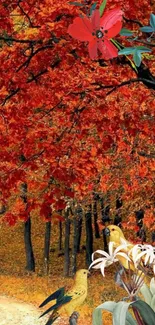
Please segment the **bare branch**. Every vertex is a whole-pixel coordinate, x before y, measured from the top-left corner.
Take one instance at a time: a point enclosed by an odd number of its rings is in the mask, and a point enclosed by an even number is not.
[[[0,40],[1,40],[7,43],[8,42],[14,42],[24,44],[42,44],[43,41],[41,40],[32,40],[24,39],[26,40],[21,39],[17,39],[10,37],[12,36],[8,37],[0,36]]]
[[[28,14],[29,13],[26,13],[21,5],[22,0],[19,0],[18,2],[18,6],[20,9],[22,13],[27,19],[29,23],[31,28],[40,28],[40,26],[34,26]]]
[[[112,92],[125,85],[128,85],[135,82],[144,82],[142,83],[146,82],[153,86],[150,88],[155,89],[155,81],[152,81],[148,79],[142,78],[134,78],[136,79],[131,79],[123,82],[117,85],[103,85],[99,83],[92,83],[94,86],[95,84],[99,86],[99,88],[94,89],[97,91],[98,91],[102,89],[104,89],[113,88],[108,92],[107,92],[106,96],[110,95]]]
[[[143,152],[137,152],[139,156],[150,158],[154,159],[155,157],[155,152],[153,152],[149,154],[146,154],[148,153],[141,151]]]
[[[126,22],[133,23],[134,23],[140,26],[141,27],[143,27],[143,25],[140,21],[133,19],[129,19],[123,16],[123,18]]]

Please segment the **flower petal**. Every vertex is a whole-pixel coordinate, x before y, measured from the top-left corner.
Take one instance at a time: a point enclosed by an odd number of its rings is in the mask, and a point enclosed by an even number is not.
[[[114,254],[116,254],[120,251],[123,250],[127,251],[127,246],[130,246],[130,244],[126,244],[128,243],[124,244],[123,244],[119,246],[115,249]]]
[[[109,254],[111,257],[113,254],[113,250],[114,242],[109,242],[109,248],[108,246]]]
[[[118,33],[119,35],[120,30],[121,32],[122,27],[122,23],[123,22],[119,21],[111,27],[108,31],[106,35],[107,38],[109,39],[115,37]]]
[[[103,261],[105,259],[103,258],[99,258],[97,259],[90,264],[89,269],[92,267],[94,267],[94,265]]]
[[[102,255],[108,258],[110,257],[108,253],[102,250],[97,250],[97,252],[96,250],[94,254],[97,253]]]
[[[104,30],[108,30],[116,24],[117,22],[122,20],[122,16],[123,14],[122,10],[118,9],[120,8],[116,8],[114,9],[113,9],[109,11],[104,14],[100,21],[100,26],[103,27]]]
[[[128,255],[122,252],[118,252],[117,255],[118,256],[122,256],[123,257],[130,262],[131,262],[131,260],[128,256]]]
[[[135,264],[138,260],[142,259],[140,258],[146,254],[146,251],[142,251],[141,253],[137,254],[137,255],[133,260]]]
[[[102,54],[102,58],[106,60],[114,58],[118,56],[118,50],[110,41],[105,39],[103,43],[101,40],[98,44],[98,48]]]
[[[82,18],[78,17],[76,17],[73,22],[73,24],[69,25],[68,30],[69,35],[78,40],[83,41],[91,41],[93,38],[92,32],[93,32],[92,24],[90,20],[86,17]]]
[[[138,253],[143,249],[143,245],[141,244],[138,244],[134,245],[134,247],[130,250],[129,254],[129,256],[131,252],[133,259],[134,262],[135,260],[135,259]]]
[[[104,261],[103,262],[101,266],[101,272],[103,276],[105,276],[104,271],[104,270],[106,266],[107,261],[106,260]]]
[[[95,39],[93,39],[93,40],[89,42],[88,47],[89,55],[92,60],[95,59],[97,59],[97,46],[98,48],[97,44],[97,40]]]
[[[92,16],[91,20],[92,24],[93,31],[94,29],[95,31],[100,29],[100,14],[99,10],[94,10]]]

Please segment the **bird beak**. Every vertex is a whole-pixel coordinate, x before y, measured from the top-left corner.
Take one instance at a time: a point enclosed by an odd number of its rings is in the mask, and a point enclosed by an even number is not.
[[[106,236],[110,236],[110,230],[107,228],[104,229],[104,233]]]
[[[91,275],[90,271],[88,271],[88,273],[87,277],[90,277]]]

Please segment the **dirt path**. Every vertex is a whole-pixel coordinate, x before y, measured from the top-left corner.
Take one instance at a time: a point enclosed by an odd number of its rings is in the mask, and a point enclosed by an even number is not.
[[[40,310],[31,304],[28,304],[10,297],[2,296],[0,296],[0,324],[3,325],[44,325],[46,322],[46,315],[43,319],[39,319],[40,314],[41,314]],[[56,325],[61,324],[59,323],[55,323]]]
[[[44,316],[43,318],[39,319],[39,317],[43,311],[36,307],[32,304],[29,304],[11,297],[8,297],[4,295],[0,295],[0,325],[45,325],[49,317],[50,316]],[[54,325],[67,325],[69,324],[68,317],[62,317],[64,318],[59,317],[54,323]],[[79,325],[84,323],[82,322],[83,323],[79,323]]]

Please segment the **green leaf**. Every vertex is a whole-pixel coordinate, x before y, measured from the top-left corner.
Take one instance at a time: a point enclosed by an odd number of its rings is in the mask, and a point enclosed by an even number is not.
[[[135,47],[128,47],[126,48],[125,48],[119,51],[118,54],[121,55],[126,55],[133,54],[135,50]]]
[[[133,32],[125,28],[122,28],[120,32],[120,35],[123,36],[132,36],[133,34]]]
[[[151,52],[151,49],[148,48],[143,46],[137,46],[136,48],[139,52],[143,53],[144,52]]]
[[[104,10],[106,6],[107,0],[104,0],[101,5],[99,9],[100,15],[100,17],[102,17]]]
[[[155,295],[154,295],[151,301],[151,304],[150,305],[154,312],[155,312]]]
[[[95,3],[91,6],[90,11],[90,16],[91,16],[93,12],[96,8],[97,3]]]
[[[139,29],[143,32],[148,33],[153,32],[153,28],[150,26],[146,26],[142,27]]]
[[[153,277],[150,282],[150,290],[153,295],[155,295],[155,281],[154,277]]]
[[[92,320],[92,324],[95,325],[102,325],[102,310],[97,308],[93,311]]]
[[[150,24],[152,27],[154,32],[155,30],[155,15],[153,14],[151,14],[150,17]]]
[[[144,298],[146,303],[149,305],[151,304],[152,296],[151,292],[147,285],[144,283],[140,290],[140,291],[142,294]]]
[[[136,308],[139,312],[146,325],[155,325],[155,313],[152,309],[148,304],[141,300],[138,300],[131,305],[135,307],[136,307]]]
[[[122,325],[126,325],[126,315],[129,307],[131,303],[132,302],[128,303],[124,301],[119,301],[121,302],[118,302],[114,309],[113,314],[113,325],[117,325],[121,324]]]
[[[133,54],[133,60],[136,66],[139,67],[141,63],[141,55],[140,50],[139,52],[136,48]]]
[[[104,310],[108,311],[112,313],[116,305],[116,302],[111,301],[107,301],[109,302],[106,302],[100,305],[93,311],[93,315],[92,324],[95,325],[102,325],[102,310]]]
[[[92,324],[95,325],[103,325],[102,316],[102,310],[105,310],[111,312],[112,314],[119,303],[128,304],[125,302],[121,302],[117,303],[113,301],[107,301],[109,302],[105,302],[97,307],[94,311],[93,314],[93,320]],[[134,319],[128,311],[127,310],[126,316],[126,320],[125,325],[137,325],[136,321]],[[118,323],[112,323],[115,324],[120,325],[120,324],[122,325],[122,323],[116,324]]]

